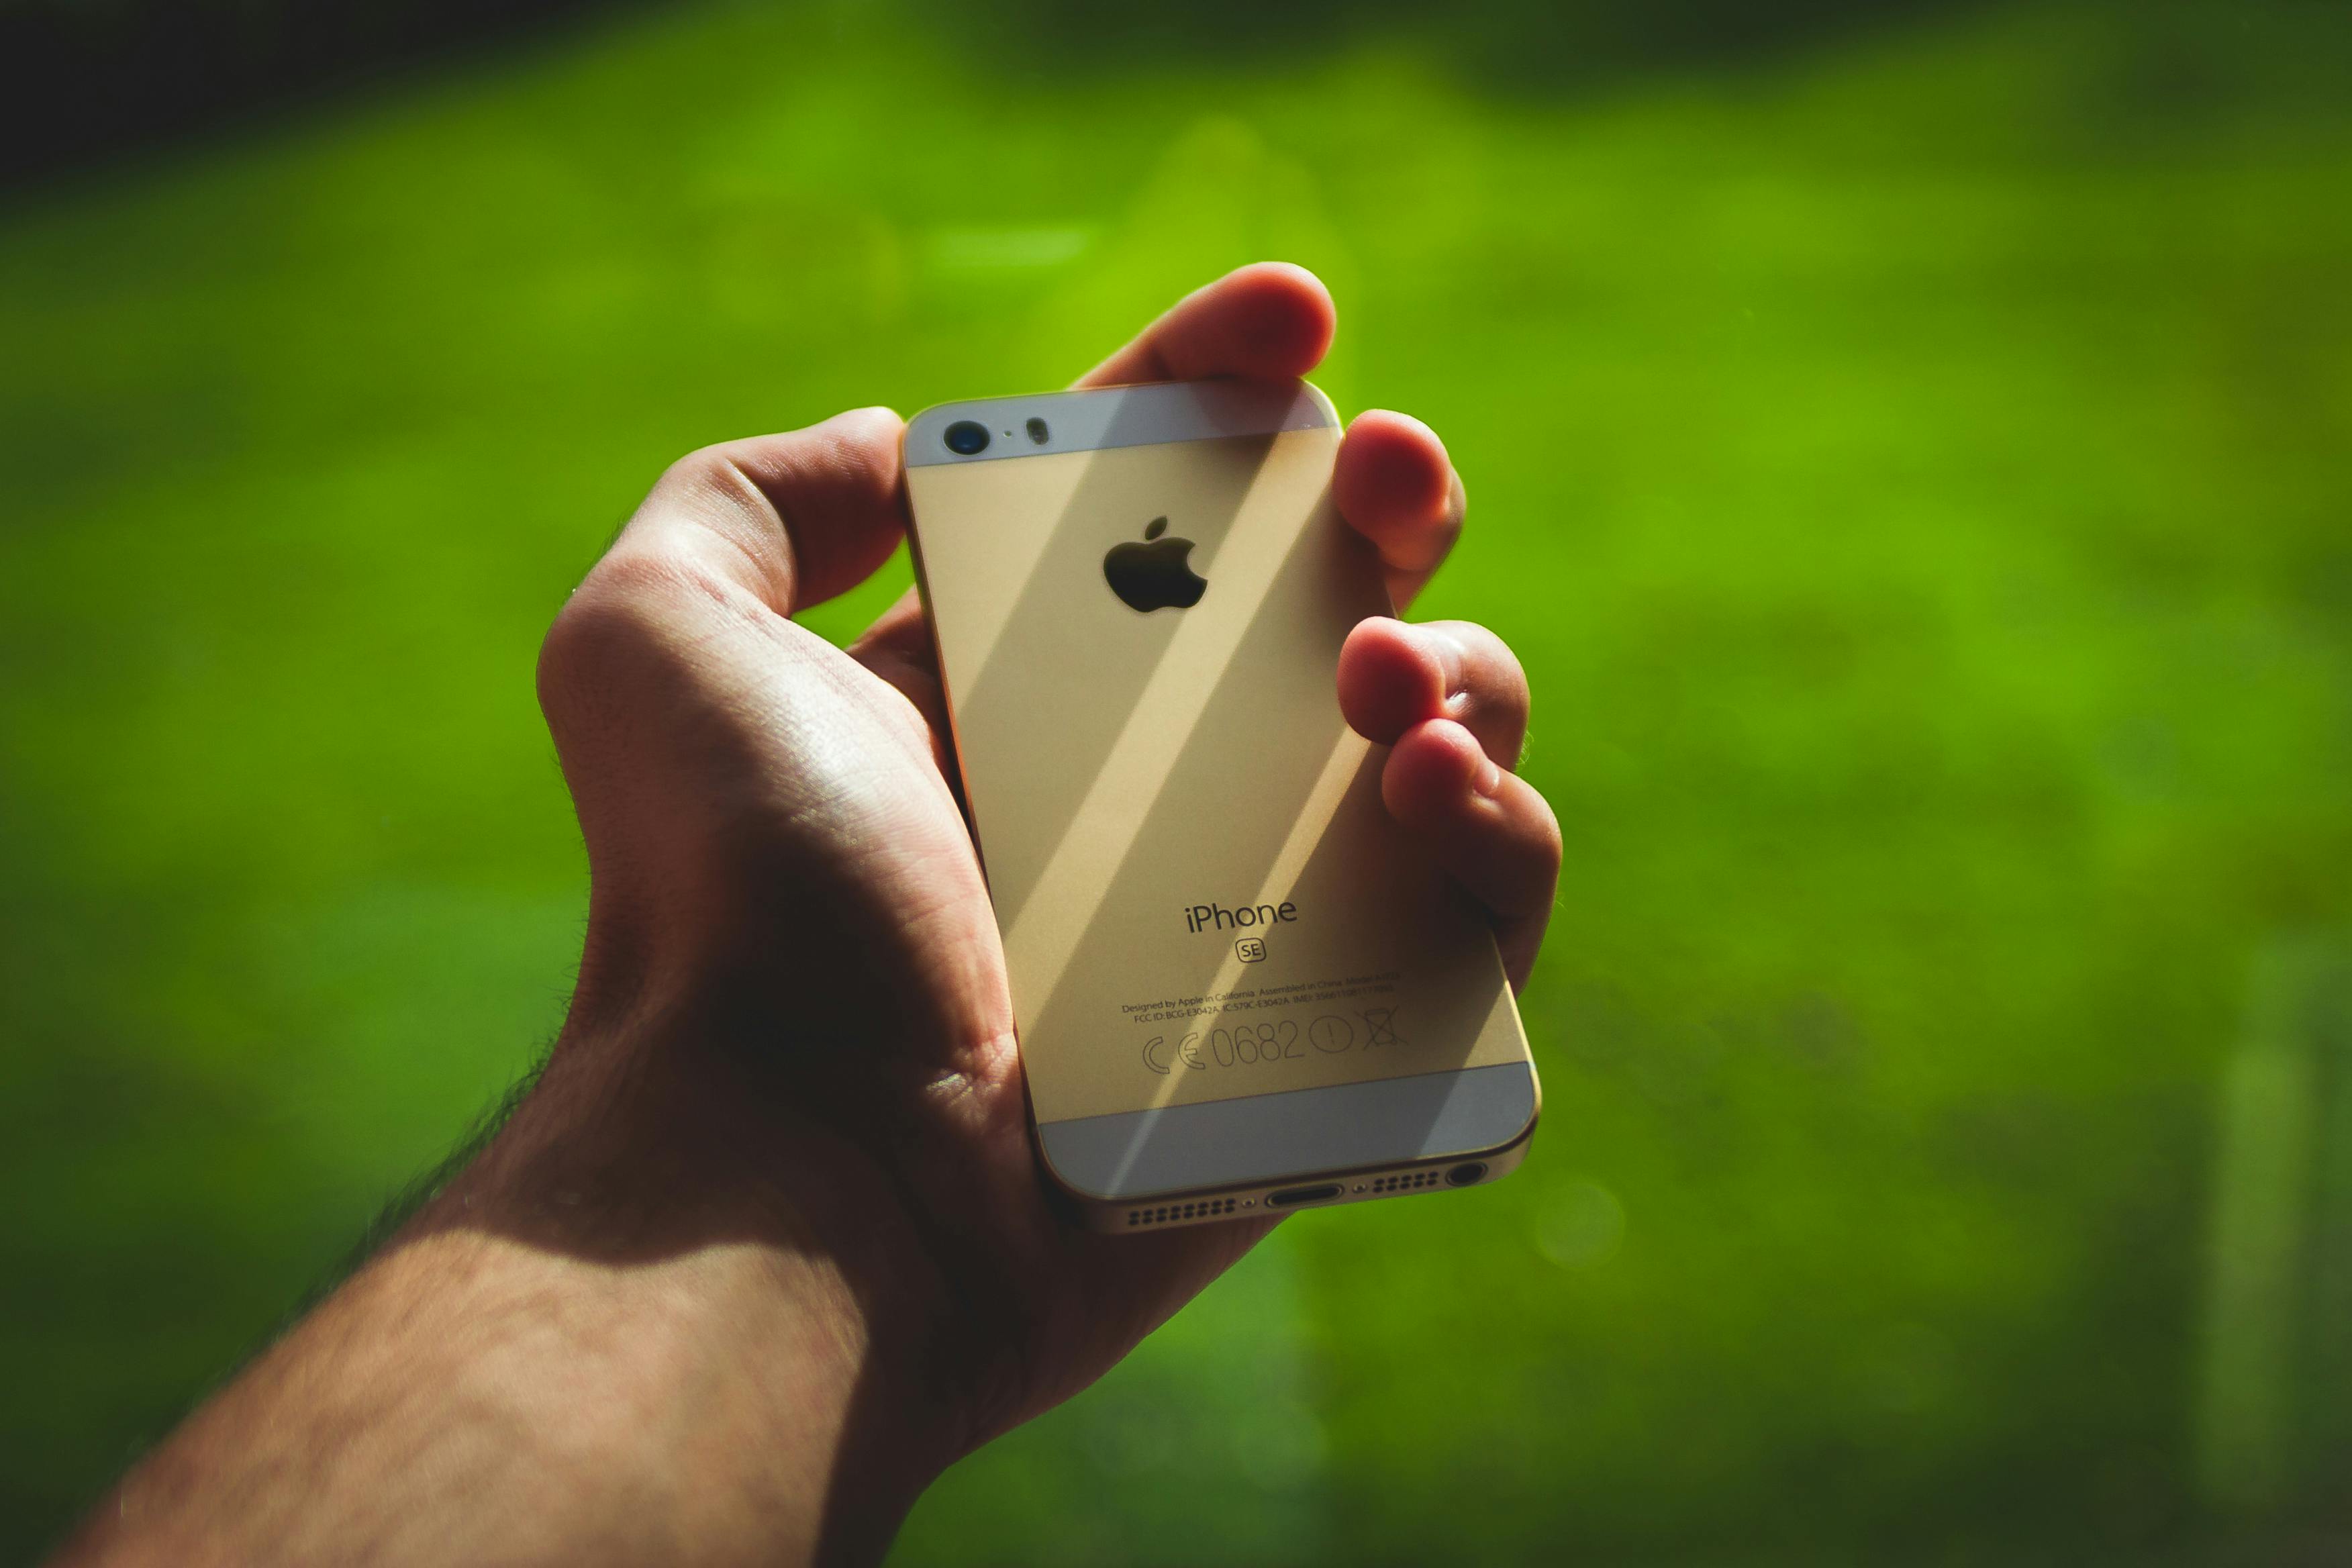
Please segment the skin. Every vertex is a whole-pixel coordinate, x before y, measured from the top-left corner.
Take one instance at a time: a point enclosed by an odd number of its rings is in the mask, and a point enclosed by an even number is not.
[[[576,996],[551,1061],[493,1141],[341,1288],[197,1411],[98,1509],[61,1560],[73,1563],[874,1563],[921,1489],[954,1458],[1087,1386],[1265,1234],[1264,1221],[1129,1237],[1089,1235],[1047,1195],[1030,1151],[1002,950],[953,779],[937,678],[919,607],[903,600],[843,652],[788,617],[862,581],[889,556],[906,524],[896,415],[868,408],[796,432],[713,446],[674,465],[558,617],[543,647],[539,688],[588,847],[592,904]],[[1528,691],[1509,649],[1481,626],[1373,618],[1354,629],[1337,669],[1337,699],[1352,725],[1387,746],[1385,800],[1491,911],[1515,985],[1535,958],[1559,865],[1559,833],[1543,800],[1516,774]],[[1237,271],[1184,300],[1079,383],[1309,373],[1328,350],[1337,318],[1322,285],[1299,268],[1267,264]],[[1435,435],[1402,414],[1366,413],[1348,431],[1333,482],[1344,516],[1380,548],[1399,607],[1409,604],[1461,532],[1465,491]]]

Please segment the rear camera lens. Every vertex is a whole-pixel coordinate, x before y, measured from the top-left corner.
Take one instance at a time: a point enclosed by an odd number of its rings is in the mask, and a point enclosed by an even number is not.
[[[962,456],[974,456],[986,449],[990,442],[990,433],[982,424],[964,419],[950,425],[944,433],[944,442],[950,451]]]
[[[1474,1162],[1454,1166],[1446,1173],[1444,1179],[1449,1185],[1458,1188],[1476,1184],[1487,1173],[1486,1163]]]

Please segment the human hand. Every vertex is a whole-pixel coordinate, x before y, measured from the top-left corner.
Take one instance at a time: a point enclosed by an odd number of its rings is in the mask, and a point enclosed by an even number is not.
[[[580,818],[592,877],[585,948],[566,1027],[544,1071],[492,1143],[361,1274],[196,1417],[97,1515],[89,1546],[213,1544],[223,1560],[356,1560],[355,1539],[385,1559],[766,1561],[877,1558],[919,1490],[954,1457],[1082,1389],[1261,1237],[1270,1221],[1108,1237],[1082,1230],[1051,1201],[1032,1153],[1000,937],[959,799],[931,643],[911,595],[839,650],[790,617],[862,582],[889,557],[906,526],[898,416],[874,408],[695,453],[670,468],[557,618],[541,658],[540,693]],[[1387,805],[1490,911],[1513,984],[1525,981],[1549,910],[1561,845],[1549,808],[1516,774],[1528,691],[1508,648],[1481,626],[1380,618],[1359,625],[1341,651],[1335,696],[1350,724],[1390,751],[1381,781]],[[1308,374],[1329,345],[1335,312],[1320,283],[1295,267],[1241,269],[1187,298],[1079,384]],[[1422,589],[1461,531],[1465,491],[1435,435],[1400,414],[1358,417],[1335,459],[1338,508],[1380,551],[1400,610]],[[132,1518],[182,1520],[180,1534],[136,1532]]]
[[[542,666],[542,693],[588,839],[595,899],[573,1035],[603,1038],[625,991],[636,1008],[699,1019],[691,1068],[836,1141],[833,1200],[868,1234],[900,1234],[907,1250],[889,1268],[901,1289],[918,1280],[969,1335],[955,1396],[967,1442],[990,1436],[1083,1387],[1264,1232],[1261,1223],[1112,1239],[1079,1231],[1049,1202],[1031,1152],[998,931],[958,800],[938,677],[920,609],[910,594],[843,651],[788,618],[861,581],[890,554],[904,528],[898,418],[868,409],[793,434],[731,443],[695,454],[669,472],[554,626]],[[1556,826],[1537,792],[1513,773],[1527,722],[1528,687],[1509,650],[1483,626],[1381,619],[1356,628],[1338,667],[1338,700],[1356,729],[1391,748],[1382,780],[1386,802],[1492,910],[1514,983],[1524,980],[1549,911],[1560,849]],[[1193,295],[1079,384],[1310,373],[1328,345],[1334,312],[1320,284],[1295,268],[1247,268]],[[1380,548],[1399,607],[1410,603],[1454,542],[1465,494],[1437,438],[1416,420],[1378,412],[1355,420],[1336,458],[1335,496],[1343,515]]]

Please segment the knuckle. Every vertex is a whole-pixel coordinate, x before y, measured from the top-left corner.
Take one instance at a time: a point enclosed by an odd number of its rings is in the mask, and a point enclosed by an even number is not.
[[[1508,642],[1489,628],[1482,626],[1478,629],[1486,646],[1498,684],[1512,689],[1524,698],[1528,686],[1524,666]]]
[[[1455,623],[1453,635],[1474,649],[1478,695],[1486,704],[1501,710],[1525,712],[1529,701],[1529,687],[1523,663],[1508,643],[1490,628],[1476,623]]]
[[[577,717],[613,692],[640,682],[649,672],[675,662],[680,640],[698,607],[721,599],[724,586],[692,563],[633,550],[610,555],[598,563],[556,616],[541,647],[536,679],[542,708],[553,721]]]
[[[1564,860],[1564,835],[1555,809],[1541,791],[1535,791],[1533,805],[1537,819],[1536,827],[1538,853],[1550,878],[1556,879]]]
[[[1481,717],[1480,729],[1496,763],[1514,770],[1524,763],[1532,695],[1522,663],[1507,643],[1485,626],[1471,626],[1466,633],[1476,650],[1473,701]]]
[[[677,459],[665,470],[656,487],[656,494],[688,509],[699,510],[714,507],[754,516],[767,515],[771,510],[762,491],[726,446],[700,447]]]
[[[1524,724],[1531,709],[1531,690],[1521,664],[1509,648],[1498,641],[1496,645],[1496,664],[1492,700],[1499,710],[1509,714],[1519,723]]]

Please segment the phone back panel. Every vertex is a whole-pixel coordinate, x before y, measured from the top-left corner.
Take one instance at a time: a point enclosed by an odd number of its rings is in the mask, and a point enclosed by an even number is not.
[[[1069,395],[1057,407],[1098,398],[1055,426],[1111,432],[1120,444],[945,463],[908,450],[918,572],[938,647],[965,790],[1004,943],[1031,1103],[1039,1124],[1527,1060],[1527,1046],[1486,921],[1387,816],[1378,791],[1383,756],[1346,727],[1334,693],[1338,653],[1354,624],[1391,610],[1377,554],[1339,518],[1328,488],[1339,432],[1328,403],[1310,388],[1280,389],[1297,408],[1263,433],[1155,440],[1154,433],[1234,426],[1234,400],[1271,395],[1202,384]],[[1206,584],[1191,605],[1132,608],[1111,580],[1148,605],[1192,592],[1185,567]],[[987,417],[988,404],[945,410]]]

